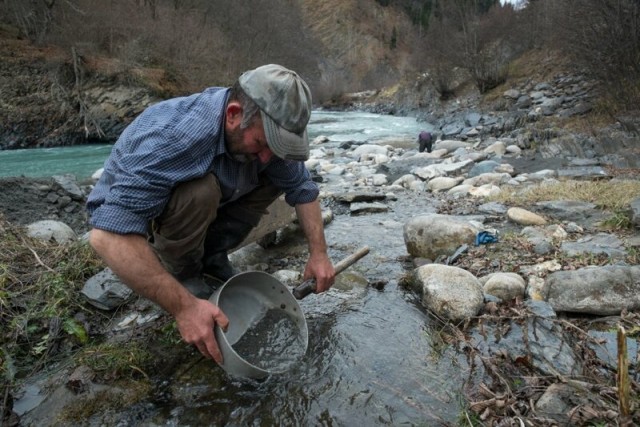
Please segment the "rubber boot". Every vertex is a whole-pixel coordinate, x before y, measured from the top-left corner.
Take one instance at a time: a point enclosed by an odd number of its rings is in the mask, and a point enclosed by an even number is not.
[[[234,248],[244,240],[254,227],[252,224],[240,221],[225,214],[220,214],[208,229],[204,247],[203,268],[203,274],[211,276],[223,282],[234,276],[238,272],[231,264],[228,257],[228,251]]]

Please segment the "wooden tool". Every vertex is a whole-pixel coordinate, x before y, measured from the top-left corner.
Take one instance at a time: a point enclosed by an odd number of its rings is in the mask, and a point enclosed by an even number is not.
[[[337,275],[369,253],[369,246],[364,246],[351,255],[338,262],[335,266],[335,274]],[[294,289],[292,292],[296,299],[300,300],[316,290],[316,281],[314,277],[305,281]]]

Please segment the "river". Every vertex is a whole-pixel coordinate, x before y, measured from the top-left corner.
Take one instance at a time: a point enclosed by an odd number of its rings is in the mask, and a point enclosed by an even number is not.
[[[0,177],[18,176],[37,177],[48,177],[53,175],[69,173],[75,175],[79,181],[85,180],[101,167],[111,151],[112,145],[83,145],[79,146],[35,149],[4,150],[0,151]],[[417,134],[422,130],[421,126],[414,118],[393,116],[385,116],[376,114],[359,112],[343,112],[313,111],[308,128],[309,135],[312,140],[320,135],[324,135],[337,142],[352,141],[369,141],[373,142],[382,141],[387,138],[406,138],[417,139]]]
[[[436,201],[429,196],[417,193],[388,201],[389,211],[361,216],[338,214],[325,230],[331,259],[338,261],[364,245],[371,247],[370,253],[339,276],[335,287],[320,295],[311,295],[300,302],[309,326],[309,347],[304,359],[285,375],[275,376],[259,382],[231,378],[213,362],[201,361],[181,376],[182,368],[175,370],[169,377],[157,379],[157,389],[152,398],[123,409],[101,424],[158,426],[206,425],[255,426],[280,425],[303,426],[379,426],[456,425],[461,413],[463,389],[473,375],[469,369],[464,355],[443,341],[441,326],[428,315],[416,295],[398,284],[411,268],[405,260],[407,254],[403,238],[403,224],[415,215],[435,211]],[[345,113],[314,111],[309,127],[310,139],[324,134],[332,140],[328,145],[349,141],[389,142],[414,147],[421,124],[410,118],[353,112]],[[51,149],[39,149],[0,152],[1,175],[48,176],[59,173],[73,173],[80,178],[87,177],[100,167],[110,150],[109,146],[86,146]],[[257,244],[247,248],[247,258],[260,262],[280,251],[282,259],[306,251],[306,244],[300,235],[269,250],[268,257]],[[362,285],[341,287],[342,282],[354,283],[354,275],[367,281],[384,283],[384,287]]]

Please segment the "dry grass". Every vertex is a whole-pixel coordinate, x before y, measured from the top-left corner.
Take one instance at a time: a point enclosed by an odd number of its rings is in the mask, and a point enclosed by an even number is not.
[[[77,314],[86,311],[84,300],[79,291],[87,279],[100,270],[102,263],[88,245],[80,242],[63,246],[26,237],[22,228],[7,223],[0,216],[0,323],[0,375],[10,380],[30,374],[49,363],[54,356],[61,355],[76,346],[85,344],[88,340],[87,331],[78,319]]]
[[[527,206],[536,202],[552,200],[574,200],[593,203],[599,208],[615,211],[627,208],[632,200],[640,196],[640,181],[631,180],[625,181],[579,181],[569,180],[560,182],[554,185],[548,185],[532,187],[524,191],[512,190],[507,189],[493,199],[494,200],[513,205]]]

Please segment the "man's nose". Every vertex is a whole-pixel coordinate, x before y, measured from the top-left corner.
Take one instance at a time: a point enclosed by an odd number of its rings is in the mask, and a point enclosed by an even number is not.
[[[257,153],[257,155],[261,163],[266,164],[273,156],[273,152],[267,147],[264,148],[264,149]]]

